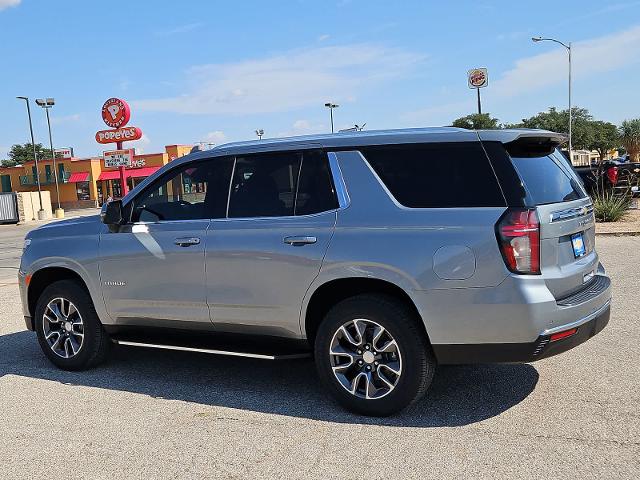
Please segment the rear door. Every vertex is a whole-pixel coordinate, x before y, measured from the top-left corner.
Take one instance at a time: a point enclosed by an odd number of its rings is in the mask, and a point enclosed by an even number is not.
[[[580,289],[593,278],[598,265],[598,258],[595,248],[595,224],[592,202],[574,171],[567,164],[558,149],[547,155],[530,152],[520,146],[516,151],[510,151],[511,161],[521,180],[526,192],[526,202],[528,206],[535,206],[540,223],[541,241],[540,239],[541,272],[547,286],[557,300]]]

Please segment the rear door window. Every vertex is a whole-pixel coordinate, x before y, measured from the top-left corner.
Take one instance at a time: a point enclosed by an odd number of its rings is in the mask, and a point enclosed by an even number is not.
[[[569,170],[558,153],[554,152],[550,155],[529,157],[512,157],[512,161],[534,205],[540,205],[567,202],[587,197],[587,195],[575,174]]]
[[[296,198],[295,215],[305,215],[318,213],[338,208],[338,204],[326,153],[319,151],[305,151],[304,153]]]
[[[457,143],[418,144],[371,147],[360,150],[380,178],[399,203],[406,207],[417,208],[497,207],[505,207],[506,203],[495,175],[480,142],[461,142]]]

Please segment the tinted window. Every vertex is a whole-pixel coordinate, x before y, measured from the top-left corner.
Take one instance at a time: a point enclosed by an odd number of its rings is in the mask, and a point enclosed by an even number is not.
[[[237,157],[229,204],[229,217],[255,217],[288,216],[294,215],[294,208],[295,196],[302,158],[302,154],[295,152],[281,152],[275,153],[252,155],[244,157]]]
[[[296,199],[295,215],[302,215],[311,214],[336,209],[338,205],[327,157],[325,153],[318,151],[309,151],[304,153]]]
[[[586,194],[575,174],[567,166],[559,155],[555,153],[547,156],[531,157],[512,157],[512,161],[522,180],[533,204],[538,205],[571,201],[586,197]]]
[[[418,208],[436,208],[504,206],[505,202],[495,176],[487,158],[479,142],[448,143],[375,147],[361,150],[363,154],[398,202],[407,207]]]
[[[227,199],[233,159],[229,158],[222,158],[183,165],[167,173],[134,199],[132,213],[132,221],[152,222],[159,221],[198,219],[219,218],[224,218],[226,214]]]

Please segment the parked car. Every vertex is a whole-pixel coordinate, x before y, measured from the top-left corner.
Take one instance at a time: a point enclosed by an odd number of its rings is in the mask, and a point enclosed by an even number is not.
[[[418,400],[428,388],[437,365],[501,362],[530,362],[569,350],[598,333],[609,321],[611,286],[596,252],[592,202],[556,147],[564,138],[551,132],[532,130],[469,131],[452,127],[321,135],[230,144],[174,160],[136,187],[123,199],[103,205],[102,216],[71,219],[42,226],[28,234],[18,276],[27,329],[35,330],[44,354],[59,368],[79,371],[102,363],[112,344],[238,355],[274,359],[313,354],[321,382],[345,408],[367,415],[389,415]]]
[[[596,194],[599,191],[604,192],[613,191],[619,194],[634,195],[638,194],[638,188],[640,185],[640,163],[635,163],[623,161],[625,159],[615,159],[611,160],[606,160],[600,163],[595,163],[588,166],[573,167],[580,177],[587,191],[592,195]]]

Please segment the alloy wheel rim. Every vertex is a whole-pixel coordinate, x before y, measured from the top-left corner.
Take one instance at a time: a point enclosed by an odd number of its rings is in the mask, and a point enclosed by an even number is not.
[[[383,398],[394,390],[398,383],[402,374],[402,358],[399,346],[390,332],[375,321],[358,318],[345,323],[335,332],[331,341],[329,355],[333,374],[343,388],[356,397],[369,400]]]
[[[43,331],[45,340],[51,349],[57,356],[67,359],[74,357],[79,353],[83,345],[84,339],[84,326],[82,317],[76,306],[70,300],[60,297],[51,300],[45,308],[43,316]]]

